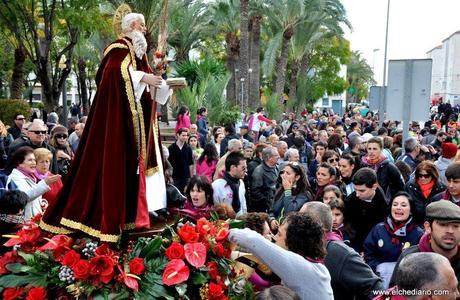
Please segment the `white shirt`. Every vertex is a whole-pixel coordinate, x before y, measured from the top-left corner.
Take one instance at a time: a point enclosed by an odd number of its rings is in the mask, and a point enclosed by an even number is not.
[[[214,193],[213,199],[215,204],[224,203],[232,205],[233,197],[233,192],[231,188],[224,179],[216,179],[212,184],[213,189]],[[243,180],[240,179],[239,189],[240,209],[236,214],[237,217],[246,213],[247,213],[247,206],[245,196],[245,186]]]

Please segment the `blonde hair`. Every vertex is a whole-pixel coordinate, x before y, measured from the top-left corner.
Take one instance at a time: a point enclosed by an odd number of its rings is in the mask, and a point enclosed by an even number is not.
[[[34,150],[34,154],[37,162],[41,160],[46,158],[50,160],[51,161],[53,156],[51,151],[45,148],[38,148]]]
[[[8,133],[6,127],[2,121],[0,121],[0,137],[6,137]]]

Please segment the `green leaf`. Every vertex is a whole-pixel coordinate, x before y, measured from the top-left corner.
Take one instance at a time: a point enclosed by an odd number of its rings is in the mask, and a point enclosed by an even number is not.
[[[6,268],[13,273],[16,273],[29,272],[32,270],[34,270],[34,268],[30,266],[26,266],[19,263],[12,263],[14,264],[10,264],[6,265]]]
[[[156,284],[151,286],[145,291],[149,293],[149,295],[155,298],[160,298],[162,297],[168,300],[174,300],[174,297],[170,295],[170,294],[166,288],[162,285]]]
[[[197,272],[193,274],[191,278],[194,285],[201,285],[209,281],[209,276],[207,276],[204,274],[200,272]]]
[[[33,286],[39,286],[46,287],[47,285],[47,279],[46,275],[34,274],[30,274],[22,276],[10,274],[11,275],[7,275],[0,277],[0,286],[3,287],[15,287],[22,286],[28,284],[32,285]]]
[[[236,228],[240,229],[245,228],[245,221],[241,220],[236,220],[236,219],[234,220],[230,220],[229,224],[229,228],[232,229]]]
[[[162,245],[162,238],[159,236],[156,237],[156,238],[151,241],[150,242],[146,247],[148,250],[145,256],[145,257],[147,260],[153,258],[155,254],[157,254],[160,249]]]
[[[179,284],[181,285],[176,285],[175,288],[179,295],[180,296],[184,296],[186,294],[187,290],[187,284]]]
[[[18,255],[22,257],[28,265],[33,264],[35,261],[34,256],[33,254],[29,254],[19,251],[18,250]]]

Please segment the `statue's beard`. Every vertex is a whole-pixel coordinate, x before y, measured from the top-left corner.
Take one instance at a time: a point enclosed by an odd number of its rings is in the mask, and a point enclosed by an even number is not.
[[[135,55],[141,60],[143,56],[146,52],[147,48],[147,42],[145,37],[143,33],[139,31],[135,30],[134,30],[126,35],[132,39]]]

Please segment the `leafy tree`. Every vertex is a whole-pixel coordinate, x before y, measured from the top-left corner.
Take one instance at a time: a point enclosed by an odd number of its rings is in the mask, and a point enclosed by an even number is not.
[[[52,0],[48,1],[28,0],[19,0],[15,1],[0,1],[0,18],[21,46],[23,44],[26,55],[34,64],[37,77],[41,84],[43,97],[47,110],[53,110],[58,104],[58,100],[67,78],[71,70],[71,64],[74,53],[74,49],[82,33],[92,30],[97,30],[99,21],[98,1],[88,1],[82,0],[62,1]],[[59,69],[59,62],[63,62],[65,66]]]
[[[361,55],[360,51],[353,51],[351,55],[351,59],[347,65],[347,80],[349,86],[347,92],[347,102],[357,102],[358,100],[365,99],[368,94],[369,86],[374,85],[375,81],[373,78],[373,73],[372,69],[367,62]]]
[[[189,86],[192,86],[199,83],[201,79],[207,78],[208,76],[219,77],[224,76],[227,72],[224,64],[214,59],[210,58],[205,58],[199,61],[186,60],[182,62],[175,65],[173,73],[175,77],[185,77]]]

